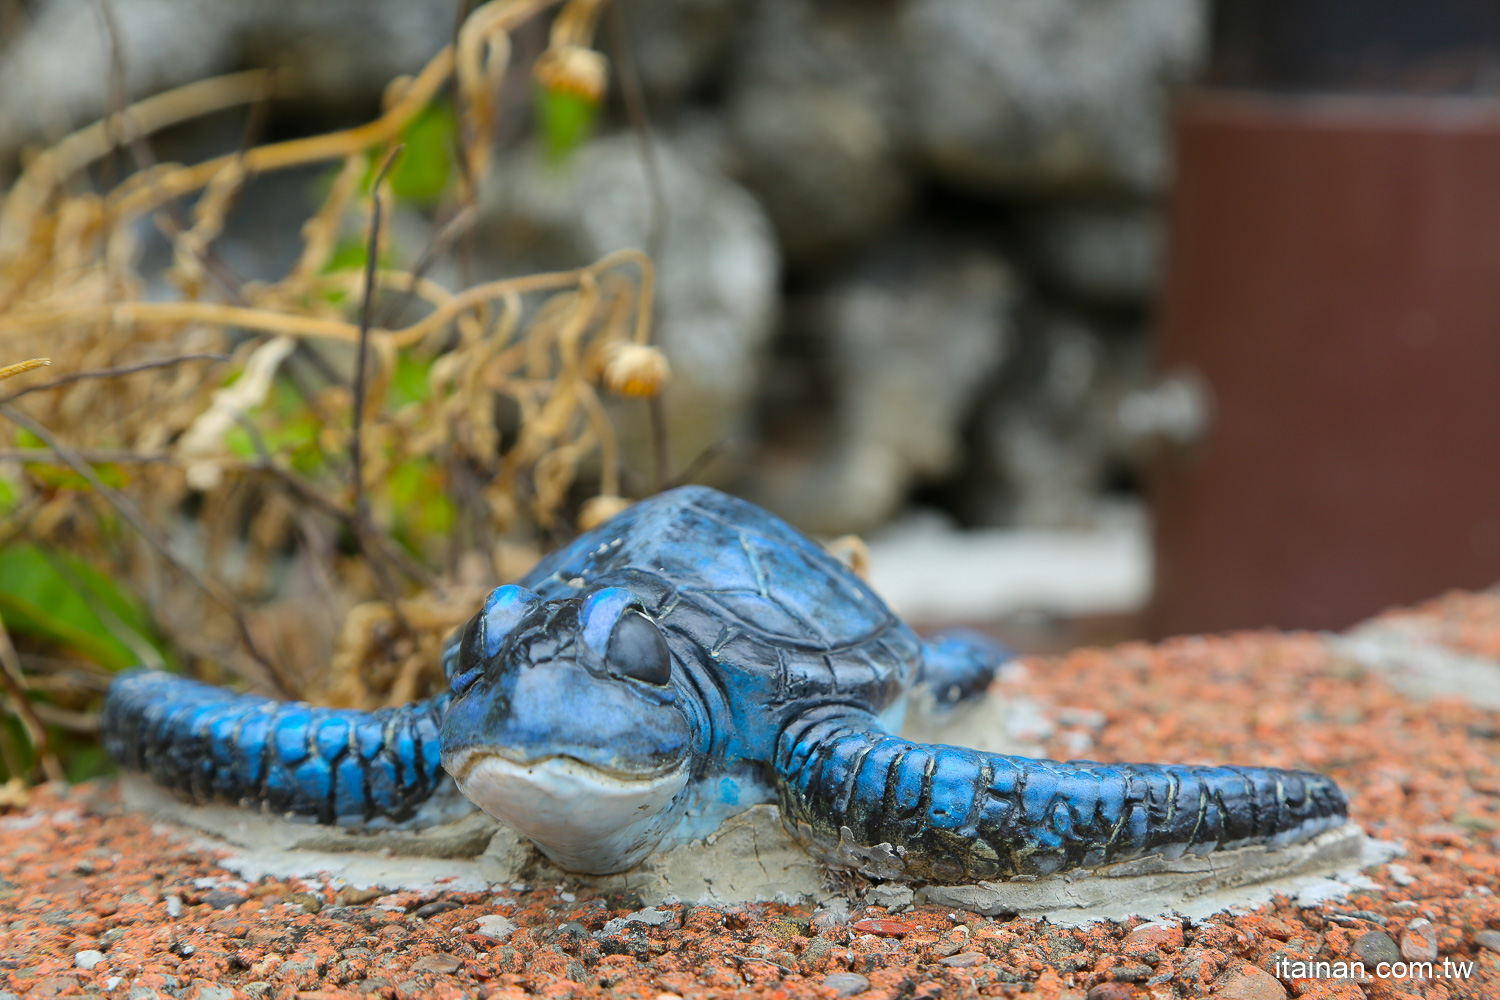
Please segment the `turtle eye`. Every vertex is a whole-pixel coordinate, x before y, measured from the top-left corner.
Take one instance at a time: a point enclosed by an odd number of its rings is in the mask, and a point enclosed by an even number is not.
[[[610,635],[605,661],[610,672],[616,676],[625,677],[656,686],[666,687],[671,681],[671,654],[659,629],[652,621],[640,613],[628,612],[620,617]]]
[[[485,660],[479,648],[483,643],[483,626],[481,617],[477,615],[467,623],[458,640],[445,651],[443,666],[452,692],[456,695],[462,695],[482,673]]]
[[[443,667],[452,691],[461,695],[483,672],[484,665],[498,655],[506,640],[541,604],[540,596],[517,585],[507,585],[495,589],[488,597],[483,607],[466,625],[456,641],[451,641],[443,656]]]

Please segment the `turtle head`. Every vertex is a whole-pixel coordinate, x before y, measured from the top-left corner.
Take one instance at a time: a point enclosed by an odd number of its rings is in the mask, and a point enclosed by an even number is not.
[[[602,874],[632,867],[654,848],[674,819],[691,771],[692,731],[680,703],[672,654],[658,625],[635,596],[621,587],[607,587],[566,600],[546,601],[527,589],[510,584],[491,592],[482,610],[466,624],[456,652],[445,665],[454,696],[441,729],[442,763],[468,798],[533,841],[554,861],[571,870]]]

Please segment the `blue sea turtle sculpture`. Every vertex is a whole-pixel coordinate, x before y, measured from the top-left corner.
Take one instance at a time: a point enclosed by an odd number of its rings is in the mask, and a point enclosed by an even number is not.
[[[1262,768],[1056,762],[910,742],[894,735],[909,694],[920,684],[948,704],[983,693],[1001,658],[999,649],[976,635],[923,641],[845,566],[776,517],[744,501],[704,487],[685,487],[645,499],[546,558],[517,584],[499,587],[442,656],[452,691],[430,700],[373,712],[312,707],[236,693],[160,672],[134,672],[115,681],[101,717],[105,745],[116,760],[196,800],[222,799],[338,824],[408,821],[451,775],[465,796],[527,837],[562,868],[591,874],[624,871],[664,845],[701,837],[732,812],[761,801],[777,801],[785,829],[817,858],[879,878],[952,884],[1093,867],[1150,854],[1168,856],[1307,840],[1344,822],[1347,802],[1334,782],[1317,774]]]

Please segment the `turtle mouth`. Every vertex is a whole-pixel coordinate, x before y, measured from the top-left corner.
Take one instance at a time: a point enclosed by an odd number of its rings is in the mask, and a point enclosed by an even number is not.
[[[683,761],[668,762],[656,767],[638,770],[615,767],[572,754],[560,752],[523,757],[501,748],[481,746],[462,749],[444,761],[444,768],[462,786],[476,766],[489,761],[523,771],[537,771],[548,768],[594,775],[598,783],[625,786],[641,786],[669,778],[686,767]]]
[[[602,874],[630,867],[661,838],[660,823],[689,781],[690,768],[685,760],[661,775],[619,774],[559,753],[521,763],[485,747],[461,751],[448,767],[463,794],[489,814],[533,841],[558,864],[575,871]]]

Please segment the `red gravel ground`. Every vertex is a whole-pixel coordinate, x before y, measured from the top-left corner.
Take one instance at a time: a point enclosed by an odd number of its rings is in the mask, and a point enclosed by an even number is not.
[[[982,918],[928,906],[897,914],[855,903],[848,922],[806,906],[665,907],[610,924],[637,908],[630,899],[601,899],[555,886],[503,887],[488,893],[396,894],[377,898],[296,880],[237,883],[205,856],[133,815],[120,814],[109,785],[40,789],[27,806],[0,818],[0,998],[106,994],[130,998],[540,997],[859,997],[863,1000],[1020,995],[1046,1000],[1361,998],[1500,998],[1500,716],[1451,699],[1416,704],[1311,636],[1267,633],[1137,644],[1028,661],[997,693],[1033,697],[1063,723],[1045,744],[1052,755],[1304,766],[1332,773],[1352,795],[1354,815],[1372,835],[1404,843],[1407,856],[1369,872],[1382,889],[1306,910],[1286,898],[1250,914],[1195,921],[1105,923],[1077,931],[1034,920]],[[1468,654],[1500,655],[1500,595],[1453,595],[1405,615],[1430,619],[1437,635]],[[1367,979],[1295,978],[1282,961],[1350,961],[1365,957]],[[1375,962],[1402,957],[1435,962],[1433,979],[1374,978]],[[1457,975],[1458,962],[1474,963],[1468,979]]]

